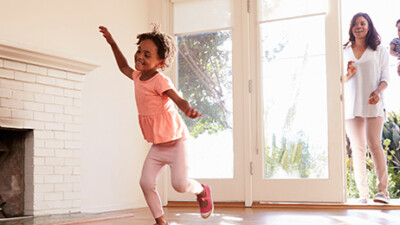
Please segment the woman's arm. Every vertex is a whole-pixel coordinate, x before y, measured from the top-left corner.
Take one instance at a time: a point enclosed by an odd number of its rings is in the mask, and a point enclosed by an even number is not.
[[[103,35],[111,47],[116,60],[119,68],[121,72],[131,79],[132,79],[132,72],[134,71],[128,64],[126,59],[120,50],[118,46],[112,37],[110,33],[107,29],[106,27],[102,26],[99,27],[101,33],[103,33]]]
[[[180,110],[187,116],[193,119],[199,117],[203,116],[193,108],[190,105],[186,100],[182,98],[177,94],[175,90],[171,89],[168,90],[164,92],[164,93],[173,100]]]
[[[379,45],[379,49],[378,53],[379,55],[380,75],[380,82],[377,88],[370,94],[368,102],[370,104],[376,104],[379,102],[381,93],[386,89],[388,85],[388,81],[390,80],[389,67],[389,55],[384,47],[380,46]]]

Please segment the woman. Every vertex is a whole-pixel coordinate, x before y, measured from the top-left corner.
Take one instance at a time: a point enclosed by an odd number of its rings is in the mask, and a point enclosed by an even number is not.
[[[385,154],[381,144],[381,136],[385,115],[385,111],[382,93],[387,88],[389,77],[388,54],[381,44],[380,37],[375,28],[369,15],[365,13],[358,13],[352,17],[349,32],[349,40],[344,46],[344,53],[347,64],[347,73],[343,78],[345,85],[345,96],[346,130],[350,139],[353,156],[355,178],[360,197],[360,203],[367,204],[369,197],[369,192],[367,183],[366,168],[366,153],[367,145],[372,155],[375,170],[378,180],[378,192],[374,197],[374,202],[379,202],[388,204],[390,200],[387,189],[388,185],[387,163]]]

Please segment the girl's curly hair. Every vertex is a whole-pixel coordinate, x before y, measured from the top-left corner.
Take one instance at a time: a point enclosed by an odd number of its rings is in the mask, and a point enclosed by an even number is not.
[[[153,23],[153,30],[152,32],[144,33],[137,35],[138,40],[137,45],[138,45],[144,40],[151,40],[153,41],[157,48],[157,53],[160,59],[165,61],[165,63],[163,67],[161,67],[161,70],[164,70],[170,66],[174,59],[177,50],[177,46],[175,41],[173,37],[167,34],[160,31],[160,25],[158,24]]]

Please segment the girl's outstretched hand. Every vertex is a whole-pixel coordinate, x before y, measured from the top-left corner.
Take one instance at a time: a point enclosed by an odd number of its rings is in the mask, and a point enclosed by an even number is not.
[[[179,96],[174,89],[170,89],[164,92],[164,93],[173,100],[180,110],[188,117],[194,119],[203,115],[190,106],[189,102]]]
[[[184,114],[190,118],[194,119],[198,117],[200,117],[203,115],[198,112],[198,111],[191,107],[190,107],[183,113],[186,113]]]
[[[108,43],[111,45],[111,44],[115,44],[115,42],[107,28],[103,26],[99,26],[99,30],[103,35]]]

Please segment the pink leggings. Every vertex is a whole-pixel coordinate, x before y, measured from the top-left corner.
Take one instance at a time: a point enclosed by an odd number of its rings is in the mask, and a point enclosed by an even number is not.
[[[369,192],[367,183],[366,168],[366,138],[367,140],[367,144],[372,156],[374,166],[378,181],[378,191],[387,194],[388,182],[387,162],[381,142],[381,138],[384,119],[381,117],[366,118],[360,117],[356,117],[353,119],[346,120],[346,128],[351,144],[355,179],[359,192],[360,198],[369,198]]]
[[[149,151],[144,163],[141,176],[140,183],[144,196],[154,218],[157,218],[164,215],[160,197],[157,191],[156,186],[161,173],[169,164],[171,171],[171,182],[173,187],[177,192],[199,194],[204,189],[199,182],[188,178],[187,144],[187,138],[182,138],[171,142],[159,144],[153,144]]]

